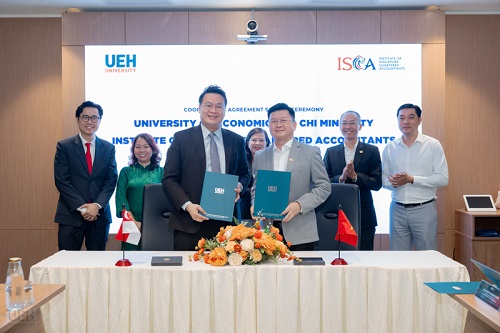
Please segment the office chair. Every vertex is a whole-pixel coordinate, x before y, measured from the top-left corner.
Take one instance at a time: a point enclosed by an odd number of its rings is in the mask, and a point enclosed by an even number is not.
[[[174,231],[169,226],[169,222],[171,209],[171,205],[163,189],[162,184],[147,184],[144,188],[143,213],[142,230],[142,245],[141,250],[146,251],[174,251],[173,240]]]
[[[321,251],[330,251],[339,249],[339,242],[335,238],[338,227],[338,220],[337,216],[339,203],[358,236],[358,243],[356,247],[350,245],[345,243],[340,244],[342,250],[359,250],[360,228],[361,219],[360,196],[359,186],[353,184],[331,183],[331,194],[325,202],[316,208],[316,216],[318,228],[319,241],[315,243],[314,250]]]

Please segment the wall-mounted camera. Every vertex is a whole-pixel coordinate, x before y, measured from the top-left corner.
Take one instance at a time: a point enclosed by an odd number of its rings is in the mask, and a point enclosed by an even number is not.
[[[260,40],[267,40],[267,35],[258,35],[258,24],[256,20],[252,19],[248,21],[246,25],[247,35],[237,35],[238,40],[243,40],[250,44],[256,43]]]
[[[252,19],[247,22],[247,33],[250,35],[256,35],[258,34],[257,29],[258,29],[258,25],[257,21]]]

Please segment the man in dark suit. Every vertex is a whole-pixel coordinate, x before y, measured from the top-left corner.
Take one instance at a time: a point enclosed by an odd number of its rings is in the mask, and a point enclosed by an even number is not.
[[[67,138],[58,142],[54,163],[55,184],[60,194],[54,222],[59,223],[58,238],[59,250],[81,250],[84,237],[87,250],[105,250],[111,219],[109,201],[114,191],[117,180],[117,168],[115,158],[115,148],[111,143],[97,138],[95,134],[99,127],[103,114],[103,110],[101,106],[87,100],[76,109],[76,118],[80,132],[75,136]]]
[[[172,143],[167,153],[162,183],[173,206],[173,210],[170,218],[170,225],[174,230],[174,250],[194,250],[200,238],[213,238],[221,228],[229,223],[210,219],[204,216],[205,212],[200,204],[205,171],[220,172],[238,176],[239,185],[235,192],[235,199],[239,199],[239,193],[248,186],[250,178],[250,173],[247,165],[244,138],[234,132],[220,128],[225,115],[227,100],[224,90],[217,86],[208,86],[199,97],[200,125],[175,133]],[[212,136],[218,152],[218,160],[210,153]]]
[[[358,133],[362,127],[360,115],[354,111],[347,111],[341,115],[340,119],[341,125],[340,129],[344,137],[344,143],[327,149],[324,159],[326,169],[332,183],[350,183],[358,185],[360,189],[361,215],[360,250],[373,250],[374,237],[377,224],[377,220],[371,191],[378,191],[381,187],[381,160],[379,150],[376,146],[358,141]]]

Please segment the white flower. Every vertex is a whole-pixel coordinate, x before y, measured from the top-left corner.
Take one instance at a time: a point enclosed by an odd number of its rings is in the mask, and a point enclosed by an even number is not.
[[[238,253],[231,253],[228,258],[228,263],[232,266],[237,266],[242,265],[243,259]]]
[[[230,238],[232,234],[232,230],[231,229],[227,229],[229,230],[226,230],[224,234],[225,238],[226,239],[230,239]]]
[[[243,239],[240,243],[241,246],[243,251],[249,252],[253,250],[254,248],[254,242],[252,239],[246,238],[247,239]]]

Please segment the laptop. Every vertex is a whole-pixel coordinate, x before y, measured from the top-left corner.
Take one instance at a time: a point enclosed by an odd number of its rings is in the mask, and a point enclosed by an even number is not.
[[[496,212],[496,208],[491,195],[463,195],[463,196],[467,211],[476,212]]]
[[[500,288],[500,273],[485,265],[473,259],[470,260],[482,271],[484,275],[490,279],[497,287],[498,288]]]

